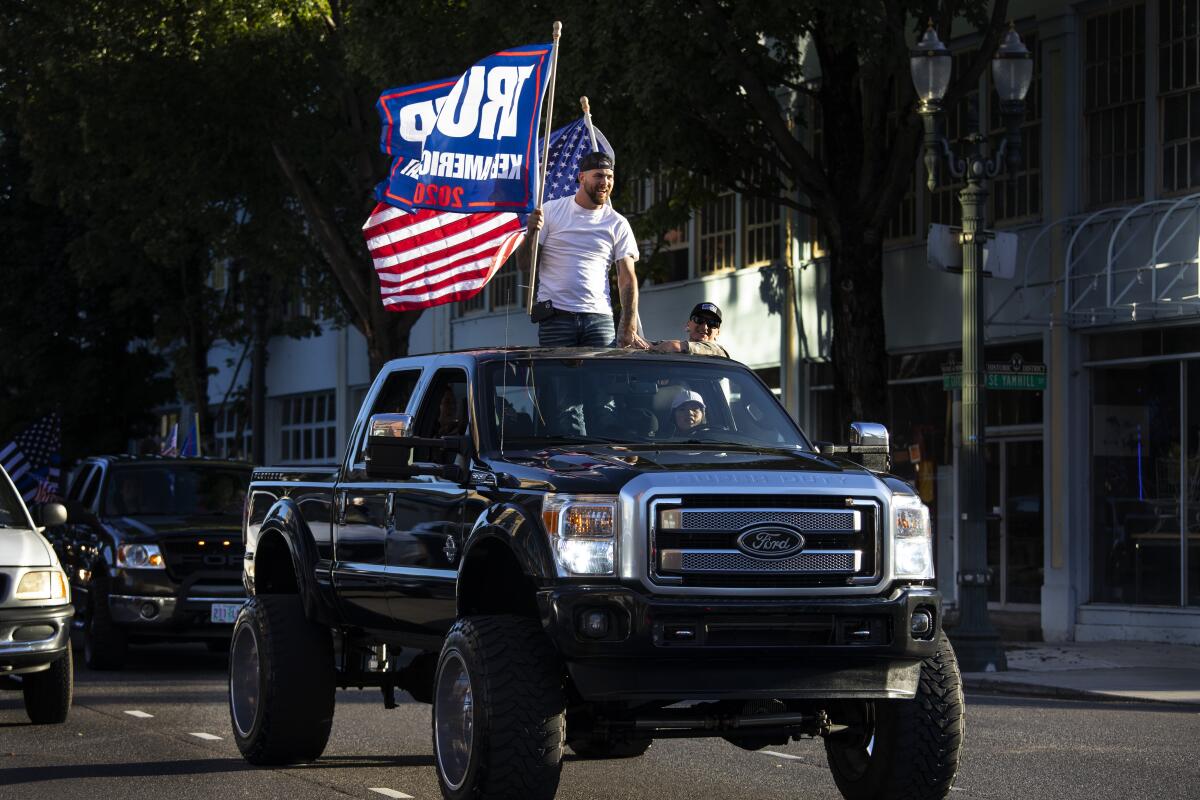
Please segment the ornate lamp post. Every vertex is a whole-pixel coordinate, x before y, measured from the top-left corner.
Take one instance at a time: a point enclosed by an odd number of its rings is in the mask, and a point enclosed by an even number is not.
[[[1032,78],[1032,57],[1011,26],[992,61],[993,78],[1006,131],[998,150],[988,158],[983,149],[984,137],[976,129],[967,134],[965,155],[957,157],[942,131],[942,100],[949,85],[952,59],[931,24],[911,54],[911,71],[924,125],[924,158],[930,191],[938,185],[938,167],[943,157],[951,175],[968,183],[959,195],[962,208],[963,283],[961,443],[959,477],[960,519],[959,625],[953,641],[963,670],[1006,669],[1005,657],[998,636],[987,615],[988,577],[986,547],[986,492],[984,454],[984,421],[985,381],[983,357],[984,309],[981,275],[985,237],[984,216],[990,181],[1006,166],[1013,171],[1021,164],[1021,124],[1024,113],[1024,99]],[[978,128],[978,119],[971,119],[971,128]]]

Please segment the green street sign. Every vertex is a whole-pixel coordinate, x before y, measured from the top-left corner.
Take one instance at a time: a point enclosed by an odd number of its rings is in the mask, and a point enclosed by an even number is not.
[[[985,388],[994,390],[1045,391],[1047,384],[1047,369],[1045,363],[1027,364],[1019,355],[1015,355],[1007,362],[990,362],[985,365]],[[962,364],[954,363],[942,365],[943,389],[947,391],[962,389]]]

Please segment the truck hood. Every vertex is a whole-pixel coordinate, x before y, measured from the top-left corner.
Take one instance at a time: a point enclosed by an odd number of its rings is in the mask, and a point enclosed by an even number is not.
[[[151,540],[176,536],[187,536],[206,535],[241,538],[241,521],[238,516],[228,515],[204,515],[200,516],[171,516],[107,517],[104,522],[114,533],[127,540]]]
[[[58,563],[49,544],[41,534],[29,529],[20,529],[0,528],[0,567],[17,566],[51,566]]]
[[[813,452],[777,450],[755,450],[745,447],[704,443],[684,445],[613,445],[595,444],[562,446],[535,450],[507,450],[503,456],[491,459],[495,471],[509,473],[524,484],[537,484],[562,491],[589,492],[611,492],[638,475],[653,472],[691,472],[739,470],[774,471],[840,472],[849,467],[861,470],[857,465],[843,465]]]

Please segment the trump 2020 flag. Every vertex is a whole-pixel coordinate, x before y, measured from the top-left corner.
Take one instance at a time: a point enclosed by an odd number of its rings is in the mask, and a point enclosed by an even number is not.
[[[26,502],[46,500],[58,494],[61,474],[60,465],[61,425],[58,413],[51,413],[24,430],[0,449],[0,461],[20,494]]]
[[[383,306],[390,311],[408,311],[468,299],[477,294],[524,239],[524,217],[512,212],[464,214],[421,209],[410,213],[381,201],[362,228],[378,275]],[[592,149],[583,118],[551,133],[544,200],[549,201],[575,193],[579,159]],[[600,131],[596,130],[598,148],[610,154],[614,153]]]
[[[438,113],[444,104],[447,96],[457,83],[458,78],[449,78],[436,81],[385,90],[376,103],[381,125],[380,150],[393,157],[388,177],[376,187],[376,199],[380,202],[411,210],[413,193],[417,183],[415,177],[402,171],[407,167],[409,173],[419,170],[422,148],[426,137],[433,130]]]
[[[401,163],[394,163],[385,192],[387,202],[403,208],[420,208],[465,213],[492,211],[530,212],[536,203],[534,178],[537,168],[537,128],[550,70],[551,44],[537,44],[514,48],[496,53],[478,62],[461,76],[442,101],[433,125],[426,136],[418,158],[407,158]]]

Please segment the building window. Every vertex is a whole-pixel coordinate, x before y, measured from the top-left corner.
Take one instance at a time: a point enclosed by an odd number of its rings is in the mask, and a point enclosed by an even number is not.
[[[223,458],[238,459],[249,459],[252,445],[252,432],[236,405],[231,405],[218,409],[214,417],[213,438],[214,443],[212,455]]]
[[[937,187],[928,194],[929,221],[933,224],[960,226],[962,222],[962,210],[959,195],[965,185],[961,178],[953,178],[939,158],[939,181]],[[955,153],[963,152],[962,139],[975,131],[975,121],[971,119],[973,113],[978,114],[979,91],[977,85],[970,88],[951,109],[947,109],[945,134]],[[953,54],[952,74],[959,77],[968,69],[975,58],[977,51],[971,50]]]
[[[699,253],[698,270],[702,275],[735,269],[737,265],[736,260],[736,211],[737,195],[732,192],[725,192],[704,206],[699,213]]]
[[[475,297],[481,297],[486,291],[490,309],[494,311],[520,305],[523,295],[519,290],[518,280],[519,272],[516,256],[512,256],[504,263],[481,293]]]
[[[1200,429],[1193,418],[1196,394],[1200,392],[1200,361],[1169,361],[1146,364],[1124,364],[1095,368],[1092,375],[1091,472],[1093,601],[1158,605],[1200,605],[1200,489]],[[1181,576],[1182,546],[1187,542],[1187,575]]]
[[[1012,173],[1006,168],[995,181],[992,194],[992,218],[998,223],[1038,218],[1041,214],[1041,143],[1040,139],[1042,58],[1037,33],[1027,32],[1022,37],[1026,46],[1033,55],[1033,72],[1030,87],[1025,99],[1025,114],[1021,126],[1022,161],[1017,170]],[[997,152],[1005,132],[997,100],[991,103],[990,139],[993,152]],[[989,71],[987,96],[993,100],[997,96],[990,89],[993,82]]]
[[[330,391],[289,397],[280,399],[281,414],[280,437],[280,461],[285,462],[333,462],[337,456],[336,410],[335,393]]]
[[[1143,196],[1145,62],[1145,8],[1142,2],[1094,15],[1085,21],[1084,46],[1084,75],[1085,175],[1087,204],[1094,207],[1136,200]]]
[[[465,300],[458,302],[455,307],[457,316],[463,316],[485,310],[486,306],[486,289]]]
[[[689,223],[685,222],[679,226],[663,233],[654,254],[654,264],[652,276],[654,283],[663,283],[687,280],[690,276],[690,252]],[[654,206],[669,207],[675,192],[674,182],[662,175],[657,175],[652,182],[652,201]]]
[[[1175,0],[1161,4],[1159,14],[1159,95],[1161,150],[1161,187],[1163,192],[1170,193],[1200,186],[1200,76],[1198,66],[1198,44],[1200,40],[1200,0]]]
[[[782,217],[780,205],[774,201],[745,195],[743,201],[745,255],[747,267],[764,266],[779,261],[782,256]]]

